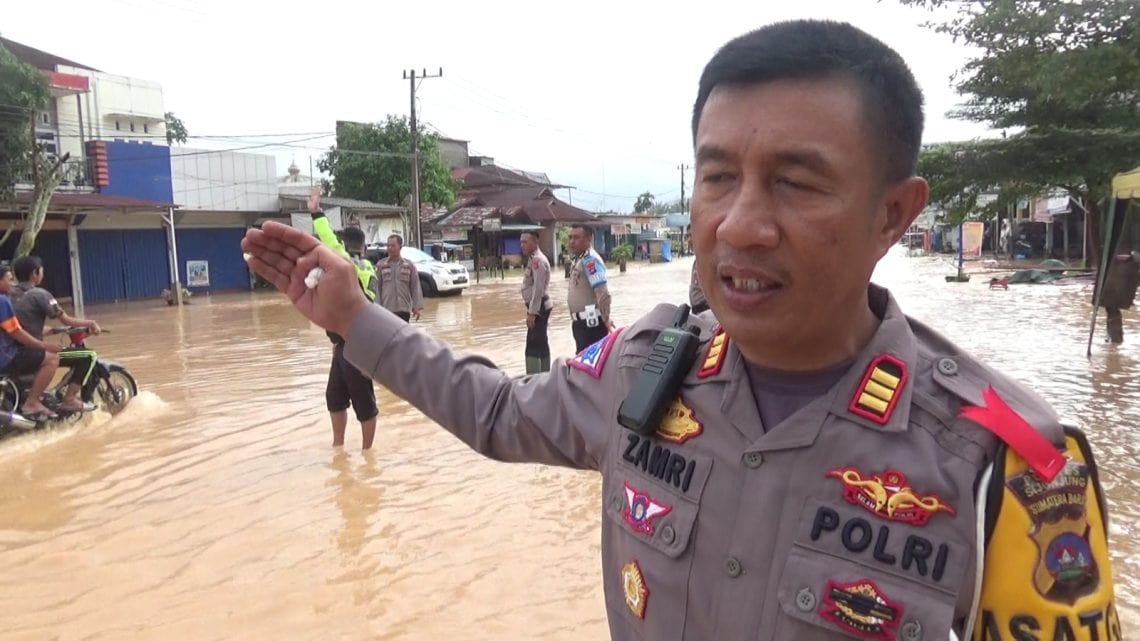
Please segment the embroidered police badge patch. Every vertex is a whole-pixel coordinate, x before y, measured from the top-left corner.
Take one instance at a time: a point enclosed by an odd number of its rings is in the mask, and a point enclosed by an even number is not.
[[[1035,588],[1045,599],[1074,605],[1077,599],[1095,591],[1099,582],[1099,570],[1089,543],[1089,525],[1086,512],[1086,500],[1089,478],[1088,466],[1071,459],[1052,482],[1044,483],[1030,470],[1007,480],[1007,485],[1013,494],[1024,507],[1033,525],[1029,534],[1038,549],[1038,560],[1033,579]]]
[[[654,529],[653,519],[667,514],[672,510],[671,506],[657,502],[647,493],[632,487],[626,482],[624,489],[627,500],[623,515],[625,521],[634,531],[648,536],[652,536]]]
[[[625,602],[631,613],[639,619],[644,619],[649,591],[645,583],[639,566],[635,560],[631,560],[621,568],[621,576]]]
[[[585,372],[596,379],[600,377],[606,361],[622,329],[618,329],[595,343],[586,348],[566,363],[571,367]]]
[[[916,526],[924,526],[931,517],[942,510],[952,516],[956,515],[956,509],[935,494],[925,495],[919,493],[908,484],[906,476],[898,470],[889,469],[879,474],[865,475],[855,467],[830,469],[826,475],[840,480],[844,486],[844,499],[849,503],[859,506],[883,519],[900,522]]]
[[[868,579],[864,579],[844,585],[829,579],[825,590],[820,615],[839,627],[860,637],[873,640],[892,641],[896,638],[896,632],[903,610],[898,604],[887,598],[874,582]]]

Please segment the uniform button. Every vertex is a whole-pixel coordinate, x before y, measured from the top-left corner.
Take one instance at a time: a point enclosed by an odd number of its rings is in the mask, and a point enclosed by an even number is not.
[[[665,525],[661,531],[661,537],[664,543],[668,544],[672,544],[675,540],[676,536],[674,529],[669,525]]]
[[[816,605],[816,598],[813,592],[808,588],[803,588],[798,593],[796,597],[796,605],[798,609],[804,612],[808,612],[813,611]]]
[[[742,567],[739,561],[733,557],[729,557],[725,562],[724,567],[727,575],[732,578],[738,577],[742,572]]]
[[[937,364],[938,370],[943,374],[949,376],[955,376],[958,372],[958,364],[952,358],[941,358]]]
[[[759,452],[748,452],[743,455],[744,464],[748,467],[754,469],[758,468],[763,462],[763,455]]]
[[[921,624],[916,621],[912,620],[905,623],[900,629],[902,641],[920,641],[923,637],[923,632]]]

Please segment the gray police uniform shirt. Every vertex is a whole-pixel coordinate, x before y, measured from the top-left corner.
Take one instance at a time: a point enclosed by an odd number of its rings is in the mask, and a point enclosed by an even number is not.
[[[975,483],[997,449],[994,436],[958,415],[964,405],[984,406],[983,393],[991,384],[1009,405],[1056,444],[1062,440],[1059,418],[1037,395],[984,366],[932,330],[905,316],[885,290],[871,285],[872,307],[883,321],[870,342],[834,387],[767,431],[763,430],[742,355],[708,314],[692,318],[702,329],[699,355],[655,435],[641,436],[618,425],[616,415],[660,329],[670,324],[674,307],[666,304],[568,361],[558,360],[549,374],[512,379],[483,357],[458,353],[375,306],[366,307],[350,329],[345,354],[347,359],[487,457],[598,470],[603,474],[602,570],[610,630],[614,640],[823,640],[859,638],[943,641],[968,615],[974,593],[976,534]]]
[[[527,260],[520,292],[529,314],[538,315],[545,309],[552,308],[552,302],[546,294],[550,279],[550,263],[541,250],[537,249]]]
[[[378,285],[378,293],[377,302],[389,311],[396,312],[410,313],[423,308],[423,296],[416,266],[410,259],[402,258],[394,262],[388,259],[384,259],[378,262],[376,266]]]
[[[605,286],[607,282],[605,265],[599,254],[591,247],[581,256],[575,259],[571,269],[567,303],[569,313],[573,315],[583,312],[588,305],[594,305],[599,303],[595,288]]]

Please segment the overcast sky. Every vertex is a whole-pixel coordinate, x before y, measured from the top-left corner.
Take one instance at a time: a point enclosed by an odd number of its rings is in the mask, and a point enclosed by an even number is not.
[[[192,135],[281,135],[282,143],[326,131],[330,137],[266,149],[276,157],[280,175],[294,157],[303,170],[331,144],[336,119],[370,121],[409,111],[409,83],[400,76],[410,67],[444,75],[423,81],[417,92],[419,118],[446,136],[468,140],[472,153],[492,156],[500,166],[546,172],[553,181],[574,186],[573,203],[591,210],[629,210],[637,194],[650,190],[662,201],[680,197],[680,164],[692,164],[689,117],[701,68],[722,43],[753,28],[780,20],[808,17],[849,21],[895,47],[909,63],[927,97],[926,143],[985,135],[980,125],[946,119],[945,113],[960,100],[950,85],[950,75],[966,61],[971,52],[920,25],[930,15],[886,0],[846,0],[647,2],[576,0],[572,2],[350,2],[339,0],[317,2],[240,0],[54,0],[49,11],[34,3],[6,3],[0,34],[8,38],[108,72],[162,83],[166,108],[181,117]],[[235,147],[266,142],[263,138],[238,138],[226,144]],[[686,176],[686,195],[691,194],[691,169]],[[199,139],[189,144],[214,147]]]

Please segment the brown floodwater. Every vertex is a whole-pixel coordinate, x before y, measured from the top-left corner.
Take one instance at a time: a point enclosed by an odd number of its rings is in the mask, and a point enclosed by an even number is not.
[[[601,639],[607,636],[599,566],[599,478],[591,473],[485,461],[385,389],[378,391],[382,414],[374,451],[361,453],[359,428],[350,421],[346,448],[334,451],[323,398],[330,342],[274,292],[197,297],[182,310],[151,301],[87,309],[111,332],[91,339],[90,346],[130,367],[142,391],[123,413],[0,441],[0,636],[7,640],[236,639]],[[882,262],[875,280],[890,287],[906,310],[1000,369],[1027,382],[1089,430],[1111,507],[1117,598],[1127,628],[1140,624],[1140,503],[1140,320],[1127,316],[1125,346],[1106,347],[1100,327],[1092,361],[1085,358],[1091,288],[1083,281],[989,291],[982,276],[967,284],[945,284],[950,262],[935,258],[907,258],[899,247]],[[458,297],[429,299],[422,324],[426,331],[521,375],[525,330],[515,278],[487,279]],[[616,321],[625,325],[658,302],[685,300],[691,257],[664,265],[637,265],[611,278]],[[556,355],[570,355],[573,345],[563,304],[551,319],[551,345]],[[565,282],[558,271],[552,284],[554,300],[565,301]]]

